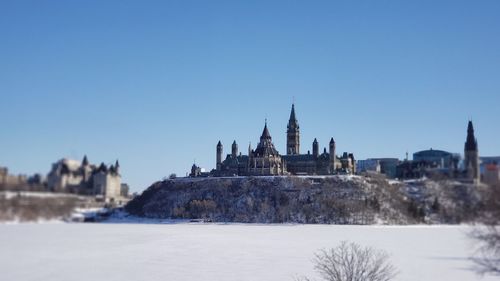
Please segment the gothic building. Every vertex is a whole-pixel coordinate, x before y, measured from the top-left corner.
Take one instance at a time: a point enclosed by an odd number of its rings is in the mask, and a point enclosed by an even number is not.
[[[312,153],[300,154],[300,129],[296,116],[294,104],[293,103],[287,127],[287,148],[286,155],[280,155],[274,145],[266,122],[259,142],[255,150],[249,145],[247,155],[238,154],[238,146],[235,140],[233,143],[230,152],[223,161],[223,144],[219,141],[216,147],[216,169],[211,172],[211,176],[244,176],[251,175],[255,176],[276,175],[328,175],[340,173],[355,173],[355,161],[353,153],[344,152],[341,157],[337,156],[336,151],[336,144],[333,138],[330,139],[328,152],[326,148],[319,154],[319,144],[316,138],[312,144]],[[191,176],[196,176],[200,174],[191,172]]]
[[[120,166],[117,159],[115,164],[108,167],[103,162],[98,166],[89,163],[85,155],[81,162],[70,159],[62,159],[52,165],[52,168],[47,177],[47,182],[49,190],[59,192],[65,192],[76,193],[86,195],[94,195],[101,198],[107,202],[114,202],[121,198],[121,183]]]
[[[300,147],[300,134],[298,122],[295,115],[295,111],[294,104],[292,104],[292,107],[290,116],[287,128],[287,155],[297,155],[301,153],[299,153]]]
[[[473,126],[472,121],[469,121],[467,131],[467,136],[466,141],[464,147],[464,167],[466,171],[467,177],[471,179],[475,182],[479,182],[480,180],[479,156],[477,140],[474,135],[474,130]]]
[[[462,168],[459,164],[461,158],[459,154],[452,153],[445,151],[432,149],[417,152],[413,154],[412,162],[407,159],[399,164],[396,169],[396,177],[400,179],[419,178],[425,176],[431,177],[435,175],[444,176],[467,182],[471,182],[478,184],[481,180],[480,163],[477,140],[475,137],[472,121],[468,121],[467,135],[464,147],[464,159]]]

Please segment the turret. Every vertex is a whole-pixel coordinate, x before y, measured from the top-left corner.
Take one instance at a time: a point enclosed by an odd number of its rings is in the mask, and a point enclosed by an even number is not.
[[[84,157],[82,161],[82,166],[88,166],[89,164],[89,162],[86,155],[84,155]]]
[[[105,162],[101,162],[101,163],[97,170],[99,172],[107,173],[108,171],[108,169],[104,163]]]
[[[332,136],[329,145],[330,167],[330,171],[333,173],[336,169],[336,145],[334,140]]]
[[[110,174],[114,175],[116,174],[116,170],[114,165],[112,165],[114,164],[110,165],[109,169],[108,169]]]
[[[353,174],[356,174],[356,162],[354,156],[354,154],[353,153],[349,153],[349,155],[348,155],[352,166],[350,168]]]
[[[319,156],[319,144],[316,138],[315,138],[313,142],[312,149],[313,153],[313,157],[316,158]]]
[[[223,148],[222,144],[219,139],[219,141],[216,148],[216,169],[219,170],[221,169],[222,160]]]
[[[294,104],[292,104],[292,107],[289,120],[287,127],[287,155],[292,155],[299,154],[300,152],[300,134],[298,121],[297,121],[295,113]]]
[[[238,153],[238,146],[235,140],[232,145],[232,153],[231,153],[233,158],[236,158]]]
[[[195,164],[197,163],[193,163],[192,167],[191,168],[191,173],[189,174],[191,178],[192,177],[196,177],[200,176],[201,172],[201,169]]]
[[[120,167],[119,161],[117,160],[116,159],[115,166],[116,173],[119,173]]]
[[[81,167],[83,174],[83,180],[84,182],[88,182],[90,180],[92,172],[92,168],[90,166],[87,156],[85,155],[82,161]]]
[[[279,154],[277,150],[275,148],[273,143],[272,142],[272,138],[269,132],[267,125],[267,119],[265,125],[265,126],[258,145],[254,152],[255,155],[260,157],[265,156],[278,156]]]

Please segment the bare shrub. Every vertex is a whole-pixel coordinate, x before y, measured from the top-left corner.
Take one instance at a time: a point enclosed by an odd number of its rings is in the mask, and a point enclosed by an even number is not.
[[[389,256],[385,251],[379,250],[369,247],[363,247],[355,243],[349,243],[343,240],[340,245],[334,248],[326,250],[322,250],[315,254],[314,262],[316,271],[323,280],[330,281],[387,281],[393,279],[397,273],[395,268],[389,261]],[[307,281],[312,280],[304,276],[302,280]]]
[[[472,258],[472,259],[476,265],[476,272],[481,275],[489,274],[490,275],[500,275],[500,226],[485,226],[475,229],[471,234],[472,238],[478,242],[478,248],[476,254]]]
[[[209,217],[215,212],[217,208],[217,204],[212,200],[207,200],[203,199],[205,200],[193,200],[189,202],[188,207],[189,212],[192,218],[205,218]]]
[[[475,228],[469,235],[477,242],[477,249],[476,253],[472,258],[476,265],[476,271],[481,275],[487,274],[500,276],[500,185],[490,187],[483,195],[485,199],[484,202],[484,208],[481,213],[479,220],[481,225]]]

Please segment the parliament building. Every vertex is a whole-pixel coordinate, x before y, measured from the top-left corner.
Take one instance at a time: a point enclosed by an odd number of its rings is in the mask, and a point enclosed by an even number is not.
[[[345,152],[339,157],[336,153],[336,144],[333,138],[330,139],[328,152],[326,148],[320,153],[318,141],[315,138],[312,144],[312,153],[300,154],[300,128],[296,117],[294,104],[292,104],[290,116],[287,127],[287,142],[286,155],[281,155],[275,147],[266,122],[259,143],[254,150],[249,144],[247,156],[238,152],[238,146],[235,140],[232,144],[231,151],[223,160],[223,144],[219,141],[216,147],[216,168],[205,176],[263,176],[286,175],[318,175],[351,174],[355,173],[355,160],[353,154]],[[199,167],[194,164],[191,170],[190,177],[204,176]]]

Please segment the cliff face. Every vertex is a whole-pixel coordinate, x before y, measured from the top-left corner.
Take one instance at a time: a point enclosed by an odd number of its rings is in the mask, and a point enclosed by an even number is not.
[[[458,189],[453,185],[440,184],[433,182],[423,182],[419,185],[396,182],[390,183],[383,177],[333,176],[331,177],[259,177],[174,179],[155,183],[126,206],[126,210],[131,214],[144,217],[156,218],[203,219],[220,222],[284,223],[371,224],[378,223],[393,224],[424,223],[457,223],[473,219],[473,212],[478,204],[476,194],[463,186]],[[468,213],[459,213],[457,206],[469,205]]]
[[[389,198],[390,188],[394,189],[389,185],[385,186],[386,190],[382,192],[363,177],[336,176],[327,178],[273,177],[208,178],[202,179],[181,179],[169,180],[155,183],[142,194],[130,202],[125,208],[129,213],[140,216],[156,218],[199,218],[222,222],[244,222],[277,223],[285,222],[312,223],[367,224],[373,223],[382,216],[384,221],[396,223],[406,222],[406,215],[386,209],[394,209],[402,200],[401,196],[394,198]]]

